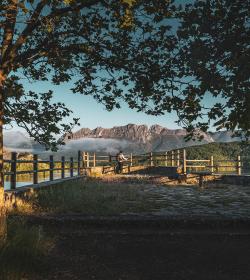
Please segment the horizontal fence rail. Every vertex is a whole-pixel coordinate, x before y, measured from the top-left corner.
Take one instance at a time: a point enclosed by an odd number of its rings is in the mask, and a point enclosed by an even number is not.
[[[37,154],[34,154],[32,160],[21,159],[17,159],[17,153],[12,151],[10,160],[4,160],[4,177],[8,176],[10,183],[10,189],[16,189],[17,181],[18,176],[26,175],[31,175],[32,177],[30,181],[34,184],[39,184],[39,174],[43,174],[45,179],[46,177],[49,181],[53,181],[55,178],[55,172],[57,172],[57,178],[65,179],[65,173],[68,172],[69,177],[79,176],[81,171],[82,163],[82,156],[80,150],[78,153],[78,159],[74,160],[72,156],[67,161],[63,155],[60,160],[55,161],[53,156],[51,155],[48,160],[39,160]],[[22,169],[25,168],[25,170]]]
[[[78,151],[76,160],[72,157],[66,159],[63,155],[60,160],[54,160],[54,156],[50,155],[48,160],[40,160],[37,154],[32,155],[32,159],[19,159],[16,152],[11,152],[11,159],[4,160],[4,177],[8,177],[10,184],[10,189],[16,189],[19,176],[30,175],[31,183],[38,184],[43,173],[44,180],[46,176],[47,181],[52,181],[56,179],[61,179],[84,175],[83,171],[89,169],[97,167],[101,167],[104,174],[107,173],[116,172],[117,164],[116,155],[101,155],[94,152],[92,153]],[[176,150],[154,153],[153,152],[137,155],[131,153],[126,155],[127,160],[122,167],[124,171],[129,172],[131,171],[131,167],[140,166],[145,166],[149,167],[160,166],[173,167],[177,168],[177,173],[185,174],[190,173],[209,172],[210,174],[221,173],[232,173],[240,175],[243,173],[246,174],[246,169],[250,167],[250,163],[246,161],[243,157],[239,156],[235,159],[231,159],[215,160],[213,155],[208,159],[187,159],[186,149],[176,149]]]

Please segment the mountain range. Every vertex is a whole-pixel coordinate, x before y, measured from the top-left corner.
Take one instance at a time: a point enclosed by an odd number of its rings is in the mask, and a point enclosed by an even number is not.
[[[66,143],[71,143],[88,139],[102,140],[103,143],[108,140],[119,140],[122,147],[125,151],[132,152],[166,151],[179,148],[216,142],[229,142],[238,141],[241,139],[232,137],[232,132],[226,131],[221,131],[212,133],[196,132],[203,136],[203,138],[200,142],[199,139],[187,141],[184,139],[188,132],[184,129],[171,129],[158,125],[149,126],[143,125],[129,124],[124,126],[116,126],[112,128],[106,128],[98,127],[92,130],[88,128],[82,128],[74,133],[66,135],[65,140]],[[124,148],[124,140],[126,144]]]
[[[73,133],[65,135],[65,145],[59,148],[59,152],[71,153],[78,150],[87,151],[95,151],[103,153],[115,153],[119,150],[124,150],[124,152],[142,153],[152,151],[165,151],[173,149],[216,142],[224,143],[227,142],[239,141],[239,138],[232,138],[232,133],[228,131],[220,131],[212,133],[199,132],[203,135],[203,140],[200,141],[196,140],[185,141],[185,137],[187,134],[186,130],[182,129],[170,129],[157,125],[150,126],[142,125],[128,124],[123,126],[116,126],[112,128],[106,128],[98,127],[94,129],[83,128]],[[8,150],[12,150],[42,153],[44,151],[43,147],[21,132],[14,131],[4,133],[4,145]]]

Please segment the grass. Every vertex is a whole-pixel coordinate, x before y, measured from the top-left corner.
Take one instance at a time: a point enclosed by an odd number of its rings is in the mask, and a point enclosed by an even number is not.
[[[30,196],[30,200],[34,206],[34,211],[52,213],[80,213],[88,215],[114,215],[123,213],[147,211],[147,206],[146,199],[147,195],[143,193],[141,187],[127,184],[107,183],[91,179],[84,182],[80,180],[73,183],[71,182],[67,182],[57,185],[46,187],[41,189]]]
[[[166,209],[170,211],[174,208],[183,207],[177,204],[176,201],[185,203],[186,197],[179,190],[174,194],[163,197],[160,193],[151,192],[150,188],[145,188],[145,184],[155,187],[167,185],[170,187],[180,187],[179,182],[176,186],[170,181],[166,181],[161,178],[157,178],[152,179],[146,176],[105,176],[101,178],[84,178],[79,180],[69,181],[55,185],[44,187],[31,191],[21,198],[17,198],[15,208],[8,207],[8,214],[67,214],[78,213],[84,215],[88,215],[105,216],[132,213],[151,213]],[[4,238],[0,239],[0,280],[7,280],[32,279],[32,275],[36,273],[41,274],[42,264],[43,257],[53,244],[47,240],[41,227],[37,226],[28,226],[19,216],[11,215],[7,223],[7,234]],[[204,202],[207,209],[217,207],[215,203],[200,199],[199,203],[201,210]],[[223,207],[235,201],[229,197],[227,201],[222,201]],[[194,208],[198,200],[192,198],[189,207]],[[179,213],[184,213],[190,209],[183,205],[186,210]]]
[[[160,193],[153,193],[145,188],[145,184],[153,187],[168,185],[168,187],[179,186],[170,181],[167,181],[157,177],[152,179],[145,176],[105,176],[101,178],[85,178],[73,181],[68,181],[54,185],[44,187],[37,189],[33,189],[30,193],[26,193],[25,197],[16,199],[16,207],[9,210],[9,214],[34,214],[38,215],[43,214],[76,214],[100,216],[106,216],[135,213],[150,213],[155,212],[159,209],[168,207],[168,202],[162,198]]]
[[[46,238],[41,227],[37,226],[28,226],[25,222],[25,220],[20,217],[16,218],[7,216],[10,211],[10,203],[4,203],[3,199],[3,189],[0,189],[0,266],[0,280],[8,280],[33,279],[33,275],[40,271],[45,255],[52,243]],[[31,211],[31,207],[30,203],[18,199],[16,202],[19,210],[26,213]]]
[[[184,192],[179,187],[192,188],[195,186],[186,185],[182,186],[178,184],[174,185],[171,181],[156,177],[138,176],[105,176],[101,178],[85,178],[40,188],[27,193],[21,198],[16,199],[16,207],[7,209],[9,214],[37,214],[38,216],[44,214],[74,214],[78,213],[82,215],[104,216],[134,213],[154,213],[165,209],[169,215],[172,213],[178,213],[181,215],[193,215],[198,206],[202,214],[213,213],[216,209],[220,210],[225,209],[234,213],[234,208],[229,209],[231,204],[238,201],[241,197],[230,196],[214,198],[211,201],[206,199],[206,190],[198,190],[190,196],[190,192]],[[51,245],[44,236],[42,228],[38,227],[29,227],[17,216],[13,215],[7,224],[7,233],[6,238],[2,239],[0,243],[0,262],[1,280],[32,279],[32,274],[42,268],[41,263],[44,255]],[[161,192],[163,186],[168,186],[170,191],[166,194]],[[156,191],[159,186],[161,187],[159,192]],[[175,192],[173,192],[173,187],[177,187]],[[244,204],[247,205],[248,199]],[[148,187],[144,187],[147,183]]]
[[[0,268],[1,280],[9,280],[32,279],[37,272],[42,273],[41,269],[43,268],[43,261],[46,253],[51,245],[46,239],[44,235],[41,227],[35,226],[29,226],[19,217],[15,219],[13,218],[7,218],[7,231],[5,237],[0,239]]]
[[[23,214],[36,214],[51,213],[55,214],[62,213],[80,213],[84,215],[97,215],[102,216],[115,215],[123,213],[129,213],[150,212],[150,209],[154,208],[156,204],[152,200],[152,195],[150,196],[143,190],[142,181],[140,184],[140,179],[130,181],[125,184],[115,180],[112,176],[107,181],[96,178],[90,179],[85,179],[72,182],[66,182],[56,185],[45,187],[25,193],[23,197],[16,198],[15,203],[15,208],[11,207],[11,203],[6,203],[7,213],[7,233],[0,240],[0,280],[7,280],[32,279],[32,275],[36,273],[40,275],[43,267],[42,262],[48,249],[54,245],[47,240],[41,227],[37,226],[30,226],[25,223],[25,217],[22,219]]]
[[[33,214],[37,215],[56,214],[75,214],[99,216],[110,216],[124,214],[156,213],[163,211],[180,213],[182,208],[179,209],[178,203],[182,200],[185,205],[193,201],[202,208],[204,203],[200,194],[201,190],[193,191],[190,198],[186,196],[186,192],[190,193],[189,188],[194,189],[197,179],[189,176],[188,179],[189,184],[180,184],[178,181],[174,182],[161,177],[140,175],[132,176],[117,176],[106,176],[99,178],[84,178],[77,180],[64,182],[33,190],[16,200],[16,207],[8,210],[10,214]],[[212,193],[208,198],[214,200]],[[163,189],[164,185],[169,191]],[[213,180],[213,176],[207,180]],[[176,187],[176,191],[172,190]]]
[[[150,212],[150,210],[154,209],[156,202],[152,201],[152,195],[145,191],[143,185],[143,181],[137,180],[124,183],[111,178],[106,181],[98,178],[92,178],[80,180],[72,182],[66,181],[66,182],[41,188],[36,190],[33,189],[30,193],[26,193],[25,197],[16,199],[16,207],[14,208],[9,207],[9,214],[40,214],[44,213],[55,214],[64,214],[79,213],[85,215],[94,215],[105,216],[132,213]]]

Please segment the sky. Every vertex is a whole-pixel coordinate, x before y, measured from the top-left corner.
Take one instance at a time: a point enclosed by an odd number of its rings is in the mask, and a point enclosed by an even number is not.
[[[68,108],[73,111],[72,117],[80,118],[80,127],[86,127],[93,129],[99,126],[107,128],[124,125],[129,123],[138,124],[144,124],[150,126],[156,124],[172,129],[181,128],[176,124],[177,118],[176,113],[167,114],[160,116],[151,116],[141,112],[139,113],[134,110],[130,109],[126,103],[123,103],[121,109],[115,109],[111,112],[108,112],[102,104],[98,104],[92,97],[79,94],[73,94],[70,89],[74,85],[71,83],[65,83],[58,86],[53,85],[49,82],[35,82],[31,83],[28,81],[24,81],[24,86],[27,91],[44,92],[49,90],[53,90],[54,94],[53,102],[64,102]],[[186,1],[175,1],[179,4],[184,4],[191,1],[184,0]],[[23,130],[14,125],[13,130]],[[70,118],[65,119],[65,123],[69,122]],[[80,128],[76,127],[73,131],[74,131]]]
[[[144,124],[150,126],[156,124],[164,126],[170,129],[179,128],[175,122],[177,118],[175,113],[168,114],[161,116],[150,116],[143,113],[139,113],[134,110],[130,109],[124,102],[121,109],[115,109],[111,112],[108,112],[102,104],[100,104],[90,96],[86,96],[81,94],[76,94],[72,93],[70,89],[73,85],[69,83],[65,83],[61,85],[57,86],[53,85],[48,82],[37,82],[31,83],[27,81],[24,84],[25,89],[37,92],[45,92],[52,89],[54,93],[53,102],[64,102],[68,108],[73,111],[72,117],[76,117],[80,118],[80,127],[87,127],[92,129],[100,126],[106,128],[110,128],[114,126],[118,126],[125,125],[129,123],[138,124]],[[18,130],[18,126],[14,126],[14,130]],[[66,122],[70,120],[70,118],[64,120]],[[77,126],[74,130],[80,129]]]
[[[23,84],[26,91],[45,92],[52,90],[54,93],[53,102],[61,102],[65,103],[66,107],[72,110],[73,112],[69,118],[65,118],[65,123],[69,122],[73,117],[80,118],[80,128],[78,125],[72,130],[75,131],[82,127],[93,129],[97,127],[110,128],[114,126],[122,126],[130,123],[139,125],[143,124],[149,126],[156,124],[166,127],[169,129],[173,129],[182,128],[175,123],[178,119],[175,112],[170,113],[160,116],[152,116],[130,109],[126,103],[122,103],[121,109],[115,109],[110,112],[105,109],[104,105],[100,104],[92,97],[83,95],[78,93],[74,94],[70,89],[73,87],[73,83],[64,83],[60,85],[54,85],[49,82],[35,82],[31,83],[26,80]],[[207,104],[212,103],[211,96],[206,96],[204,102]],[[14,125],[13,129],[16,130],[24,131],[24,130]]]
[[[102,104],[98,104],[91,96],[86,96],[79,94],[73,94],[70,90],[72,84],[68,83],[56,86],[48,82],[37,82],[31,83],[27,81],[24,81],[24,86],[27,91],[44,92],[51,90],[55,91],[53,101],[58,102],[64,102],[67,106],[67,107],[73,111],[72,117],[80,118],[79,122],[81,127],[95,128],[99,126],[107,128],[112,128],[110,127],[125,125],[129,123],[138,124],[144,124],[150,126],[156,124],[166,127],[170,129],[175,129],[180,127],[174,122],[178,119],[175,113],[167,114],[160,116],[151,116],[141,112],[139,113],[134,110],[130,109],[126,103],[121,104],[121,109],[115,109],[111,112],[108,112]],[[176,4],[186,4],[192,0],[177,0]],[[23,130],[14,125],[13,130]],[[69,118],[64,120],[67,122],[71,119]],[[79,129],[77,126],[73,131]]]

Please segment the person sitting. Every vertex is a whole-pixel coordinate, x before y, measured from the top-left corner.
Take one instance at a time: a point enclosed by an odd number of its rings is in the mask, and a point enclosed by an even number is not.
[[[117,173],[122,173],[123,169],[123,166],[124,162],[128,160],[128,159],[124,157],[126,156],[124,156],[122,151],[121,151],[117,154],[116,158],[117,162]]]

